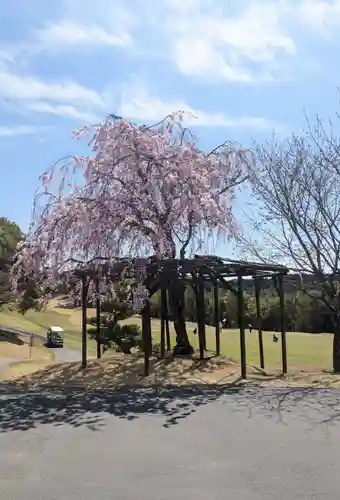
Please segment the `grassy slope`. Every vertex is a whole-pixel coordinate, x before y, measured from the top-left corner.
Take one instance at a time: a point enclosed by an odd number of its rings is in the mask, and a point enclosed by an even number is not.
[[[78,308],[70,310],[52,307],[42,312],[29,311],[23,316],[15,312],[0,311],[0,324],[20,328],[37,333],[45,333],[48,326],[55,325],[63,327],[66,333],[65,340],[67,347],[75,349],[80,349],[81,334],[81,312]],[[331,363],[332,336],[327,334],[314,335],[303,333],[287,333],[288,366],[295,367],[307,365],[313,365],[326,368],[330,367]],[[239,334],[237,330],[221,330],[221,348],[222,354],[230,356],[235,360],[239,360]],[[264,332],[264,345],[266,366],[278,366],[281,362],[281,350],[280,343],[272,343],[272,332]],[[247,333],[247,362],[253,364],[259,365],[259,359],[257,337],[257,332],[253,330],[252,334]],[[160,321],[155,319],[152,323],[153,341],[159,344],[160,336]],[[214,328],[207,326],[207,346],[209,350],[214,350]],[[188,333],[194,346],[198,348],[198,338],[192,332],[196,325],[188,322]],[[129,323],[136,323],[140,325],[140,317],[131,317],[124,322]],[[94,341],[89,340],[89,354],[95,354],[95,345]],[[171,324],[172,344],[174,343],[174,330]],[[88,317],[95,315],[94,310],[88,310]]]
[[[77,350],[80,349],[81,335],[81,330],[80,311],[74,310],[67,311],[63,309],[48,309],[45,311],[39,312],[31,310],[24,315],[22,315],[15,311],[9,311],[5,309],[0,310],[0,324],[44,335],[49,326],[61,326],[65,331],[65,344],[68,348]],[[95,354],[95,343],[89,338],[88,345],[90,354]]]
[[[36,360],[42,360],[46,361],[53,362],[54,359],[53,352],[41,345],[34,345],[31,349],[28,344],[18,345],[2,340],[0,343],[0,358],[8,358],[14,360],[22,361],[26,360],[30,358]]]
[[[11,363],[11,364],[0,371],[0,381],[5,381],[28,375],[44,369],[51,365],[52,361],[50,360],[38,360],[32,359],[34,360],[28,360],[20,362]]]
[[[42,345],[39,341],[35,340],[31,349],[27,343],[20,345],[6,341],[6,336],[2,335],[0,343],[0,358],[15,360],[8,365],[3,366],[0,370],[0,380],[4,380],[23,375],[29,374],[39,369],[41,369],[54,362],[55,357],[53,352]]]

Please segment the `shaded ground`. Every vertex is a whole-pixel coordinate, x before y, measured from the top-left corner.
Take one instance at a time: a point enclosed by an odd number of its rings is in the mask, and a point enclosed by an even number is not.
[[[313,424],[331,424],[340,422],[340,391],[333,389],[263,387],[255,383],[247,385],[237,383],[220,385],[216,384],[176,386],[121,387],[111,391],[93,390],[86,392],[75,387],[65,387],[61,389],[37,387],[28,391],[22,388],[14,388],[0,382],[0,432],[11,430],[27,430],[43,424],[82,426],[88,427],[92,430],[98,430],[104,425],[103,412],[124,419],[133,420],[145,415],[153,414],[162,416],[162,426],[167,428],[194,414],[200,406],[207,405],[228,396],[225,402],[232,401],[234,405],[233,412],[246,410],[249,418],[255,413],[282,423],[292,418],[290,414],[293,410],[297,416]]]
[[[319,405],[319,421],[332,421],[340,415],[340,392],[333,388],[340,380],[338,376],[327,374],[303,373],[299,372],[284,378],[278,374],[264,375],[252,367],[248,367],[249,379],[245,381],[240,379],[238,365],[224,358],[214,358],[205,360],[169,358],[163,361],[151,359],[151,376],[144,378],[143,358],[137,355],[133,356],[118,355],[114,358],[98,361],[89,361],[87,368],[84,372],[78,362],[52,364],[31,374],[0,384],[0,393],[5,404],[0,412],[0,429],[29,429],[39,423],[67,423],[75,426],[88,425],[93,429],[101,425],[101,419],[97,416],[103,412],[131,420],[137,418],[141,414],[162,414],[165,418],[165,426],[173,425],[178,420],[190,416],[199,406],[208,404],[227,394],[232,397],[239,407],[246,407],[249,403],[258,410],[263,408],[266,415],[282,418],[282,412],[289,412],[292,407],[301,412],[306,407],[309,413],[312,406]],[[308,382],[316,387],[298,387]],[[89,420],[83,420],[85,414],[90,415]],[[321,419],[321,411],[327,410]]]
[[[167,385],[218,384],[233,383],[240,379],[240,365],[229,358],[212,356],[204,360],[199,360],[197,356],[191,359],[181,358],[173,358],[170,353],[166,359],[150,358],[150,375],[145,378],[144,373],[144,356],[137,353],[133,355],[125,355],[118,353],[111,352],[100,361],[89,359],[86,370],[82,370],[79,362],[80,358],[75,362],[61,362],[50,365],[27,376],[17,378],[11,383],[17,387],[31,388],[35,386],[49,388],[62,388],[66,386],[91,390],[96,389],[105,390],[128,385],[140,385],[144,386],[157,385]],[[259,384],[281,386],[303,386],[340,387],[340,377],[312,366],[293,370],[283,378],[281,371],[275,368],[264,371],[252,365],[247,366],[247,381],[255,381]],[[56,349],[56,354],[66,355],[67,351],[63,349]],[[72,361],[77,353],[70,352],[69,356]]]
[[[332,500],[338,497],[340,482],[337,465],[340,442],[340,390],[327,388],[277,387],[286,384],[298,384],[310,377],[328,377],[329,384],[337,380],[330,374],[299,372],[284,380],[274,373],[268,376],[249,366],[250,382],[239,381],[239,366],[226,358],[204,360],[152,360],[152,373],[147,379],[143,378],[143,360],[139,357],[118,355],[114,358],[90,362],[86,371],[81,371],[79,362],[57,363],[26,377],[0,384],[0,500],[68,499],[99,500],[109,498],[151,500],[224,500],[317,499]]]
[[[87,370],[83,371],[79,362],[58,363],[50,365],[28,376],[16,379],[12,385],[30,388],[37,386],[41,388],[63,388],[64,386],[81,388],[85,390],[98,389],[105,390],[127,385],[155,385],[174,384],[178,385],[189,384],[222,383],[230,379],[234,381],[239,378],[239,369],[238,365],[223,358],[208,359],[201,361],[197,359],[180,359],[171,357],[161,360],[154,358],[150,360],[150,368],[151,374],[145,379],[144,374],[144,361],[143,356],[137,355],[126,356],[119,353],[99,361],[95,360],[88,360]]]
[[[0,491],[2,500],[47,498],[51,500],[67,499],[100,500],[110,498],[152,500],[225,500],[314,499],[333,500],[338,497],[340,482],[337,463],[340,440],[340,399],[338,391],[327,389],[291,389],[250,386],[205,385],[186,387],[127,387],[105,392],[70,389],[17,391],[2,386],[0,398]]]

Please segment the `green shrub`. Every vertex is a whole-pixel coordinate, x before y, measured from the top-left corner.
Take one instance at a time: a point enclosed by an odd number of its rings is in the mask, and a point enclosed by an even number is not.
[[[101,329],[102,344],[107,347],[115,347],[125,354],[130,354],[133,347],[141,348],[141,330],[139,326],[135,324],[129,325],[121,325],[118,323],[114,324],[107,318],[106,324],[102,324]],[[96,338],[97,329],[93,327],[87,329],[88,335],[92,338]]]

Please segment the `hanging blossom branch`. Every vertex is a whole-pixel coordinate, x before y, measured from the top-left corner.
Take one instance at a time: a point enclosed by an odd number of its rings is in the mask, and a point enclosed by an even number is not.
[[[163,258],[175,257],[177,246],[183,244],[185,249],[190,240],[200,243],[210,234],[217,232],[232,236],[236,226],[232,211],[235,187],[246,178],[251,159],[249,152],[230,142],[226,142],[207,154],[197,147],[197,138],[183,126],[184,112],[179,112],[168,116],[162,121],[152,126],[137,125],[112,115],[104,123],[91,127],[86,126],[75,132],[75,138],[88,138],[92,153],[87,156],[68,157],[40,176],[46,201],[42,208],[38,207],[43,198],[40,192],[35,199],[31,229],[25,241],[18,249],[12,270],[13,286],[17,286],[20,280],[31,279],[40,285],[41,289],[53,290],[62,276],[75,270],[79,264],[75,261],[87,262],[96,257],[113,260],[123,255],[140,256],[151,253]],[[57,189],[53,192],[53,186],[59,178]]]

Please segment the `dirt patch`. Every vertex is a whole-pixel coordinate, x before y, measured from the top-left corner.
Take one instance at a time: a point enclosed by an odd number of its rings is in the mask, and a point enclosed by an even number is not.
[[[10,381],[20,379],[27,376],[31,375],[32,373],[36,373],[40,370],[42,370],[50,364],[52,360],[36,360],[32,359],[32,360],[21,361],[10,363],[7,367],[0,371],[0,380],[5,381]]]
[[[17,386],[30,387],[54,387],[73,386],[87,390],[97,389],[102,390],[124,386],[167,385],[193,385],[228,384],[238,382],[243,383],[254,382],[259,385],[284,386],[340,387],[340,376],[336,375],[314,366],[307,366],[297,369],[290,368],[289,374],[283,377],[280,369],[268,367],[265,372],[252,364],[247,366],[247,381],[240,381],[240,365],[229,358],[213,356],[206,360],[174,358],[170,356],[162,360],[155,358],[150,359],[150,373],[149,377],[144,377],[144,358],[139,354],[127,356],[117,353],[99,361],[95,360],[88,361],[87,369],[83,371],[79,362],[67,362],[51,364],[51,359],[33,360],[29,363],[16,363],[0,375],[2,380],[8,379]],[[12,355],[13,349],[8,353],[8,358],[19,359]],[[26,354],[28,348],[25,344]]]
[[[2,366],[0,370],[0,380],[8,380],[26,375],[35,372],[41,368],[46,366],[54,361],[54,353],[39,343],[30,347],[29,344],[18,336],[8,335],[2,332],[0,340],[0,365]]]
[[[176,385],[197,384],[225,383],[232,379],[238,378],[239,368],[234,363],[220,359],[199,361],[194,359],[178,359],[168,358],[164,360],[151,359],[151,373],[148,377],[144,378],[144,365],[143,358],[137,355],[127,356],[118,354],[110,358],[99,361],[89,361],[86,371],[82,370],[79,362],[61,363],[50,365],[30,375],[17,378],[14,383],[19,386],[32,387],[50,387],[75,386],[90,390],[95,389],[101,390],[129,385],[155,385],[172,384]]]
[[[20,344],[20,345],[12,343],[13,342],[0,341],[0,358],[6,358],[18,360],[35,359],[45,359],[53,362],[53,358],[51,354],[46,348],[34,346],[30,349],[29,345],[24,343]]]
[[[143,357],[137,355],[127,356],[118,354],[108,359],[88,361],[87,369],[83,371],[79,362],[57,363],[42,367],[31,365],[32,371],[11,373],[12,383],[20,387],[30,388],[39,387],[43,388],[52,387],[58,388],[69,387],[75,387],[87,390],[103,390],[112,389],[124,386],[191,385],[223,385],[238,382],[242,383],[251,382],[261,385],[294,386],[313,386],[317,387],[328,386],[340,387],[340,377],[332,374],[314,370],[309,372],[298,370],[283,378],[279,370],[263,372],[255,367],[249,366],[247,381],[240,381],[240,369],[238,364],[223,357],[206,359],[202,361],[197,359],[181,359],[169,357],[163,360],[151,359],[150,373],[149,377],[144,377],[144,366]],[[26,370],[31,369],[27,365]]]

